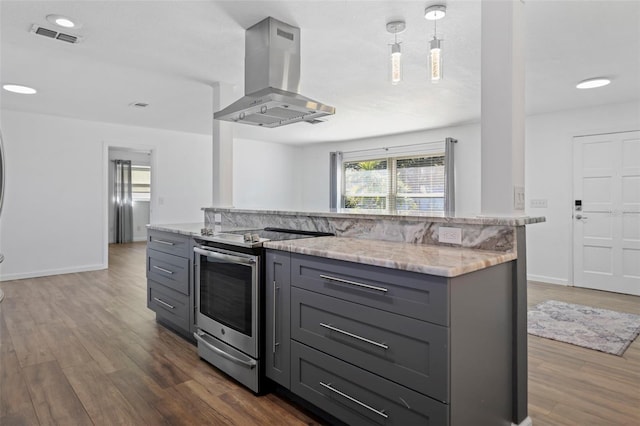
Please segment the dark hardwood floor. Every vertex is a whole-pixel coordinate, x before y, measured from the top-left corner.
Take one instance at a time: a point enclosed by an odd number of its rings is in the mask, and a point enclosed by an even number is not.
[[[106,270],[0,283],[6,297],[0,308],[0,425],[82,424],[188,425],[249,424],[274,425],[318,424],[318,419],[277,395],[255,396],[200,359],[194,346],[155,323],[155,314],[146,308],[145,243],[110,246],[110,268]],[[640,342],[636,340],[622,358],[549,340],[529,336],[529,382],[530,414],[535,425],[640,425]],[[640,298],[530,282],[529,304],[551,298],[640,314]]]
[[[155,323],[155,314],[146,308],[145,243],[110,246],[110,265],[108,270],[0,283],[6,297],[0,308],[0,425],[36,425],[40,424],[79,425],[112,425],[121,424],[144,425],[183,425],[318,424],[317,420],[280,397],[273,394],[257,397],[200,359],[194,346]]]

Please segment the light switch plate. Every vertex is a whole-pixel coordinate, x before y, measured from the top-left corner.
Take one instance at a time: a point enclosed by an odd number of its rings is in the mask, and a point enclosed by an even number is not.
[[[221,223],[221,214],[219,213],[215,213],[214,216],[214,222],[217,223]]]
[[[461,245],[461,235],[462,228],[444,227],[439,227],[439,242],[446,243]]]
[[[517,210],[524,210],[525,208],[525,188],[522,186],[514,186],[514,209]]]

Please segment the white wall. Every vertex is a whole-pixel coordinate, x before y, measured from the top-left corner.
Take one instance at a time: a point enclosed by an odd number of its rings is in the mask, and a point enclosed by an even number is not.
[[[527,226],[527,261],[529,279],[560,284],[572,284],[572,229],[573,177],[572,160],[572,141],[574,136],[630,130],[640,130],[640,103],[634,102],[531,116],[527,118],[526,125],[525,159],[526,213],[531,216],[546,216],[546,223]],[[547,199],[547,208],[530,208],[530,199]]]
[[[138,148],[143,146],[154,151],[155,157],[151,211],[151,223],[202,222],[203,214],[200,208],[211,204],[211,136],[78,120],[59,117],[3,110],[0,119],[6,151],[6,197],[0,225],[0,250],[5,256],[5,260],[0,266],[0,279],[4,280],[106,268],[107,226],[106,182],[107,178],[107,146]]]
[[[114,223],[114,199],[110,192],[113,187],[114,177],[114,169],[112,161],[117,159],[126,160],[131,160],[133,165],[138,165],[151,166],[151,151],[141,152],[135,150],[131,150],[114,148],[109,148],[108,152],[110,163],[108,167],[108,190],[107,194],[108,202],[108,209],[109,243],[115,242]],[[146,224],[150,223],[150,201],[134,201],[132,207],[132,223],[133,233],[132,238],[134,242],[146,241]]]
[[[233,204],[235,208],[251,209],[296,210],[296,181],[299,177],[294,174],[295,154],[299,148],[288,145],[250,140],[242,139],[234,139],[233,144]]]

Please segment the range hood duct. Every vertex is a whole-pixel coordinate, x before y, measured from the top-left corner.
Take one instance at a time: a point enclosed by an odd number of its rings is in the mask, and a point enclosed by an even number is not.
[[[247,29],[245,41],[245,96],[220,111],[213,113],[215,119],[272,128],[303,121],[314,124],[320,122],[319,118],[335,114],[335,108],[305,97],[299,94],[300,66],[300,29],[269,17]]]

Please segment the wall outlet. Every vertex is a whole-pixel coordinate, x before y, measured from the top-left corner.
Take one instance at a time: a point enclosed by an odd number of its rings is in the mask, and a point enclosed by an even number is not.
[[[533,208],[547,208],[547,199],[531,199],[530,202],[530,207]]]
[[[445,227],[439,227],[439,242],[446,243],[461,245],[461,238],[462,230],[461,228]]]
[[[221,214],[219,213],[215,213],[214,216],[214,222],[217,223],[221,223]]]

